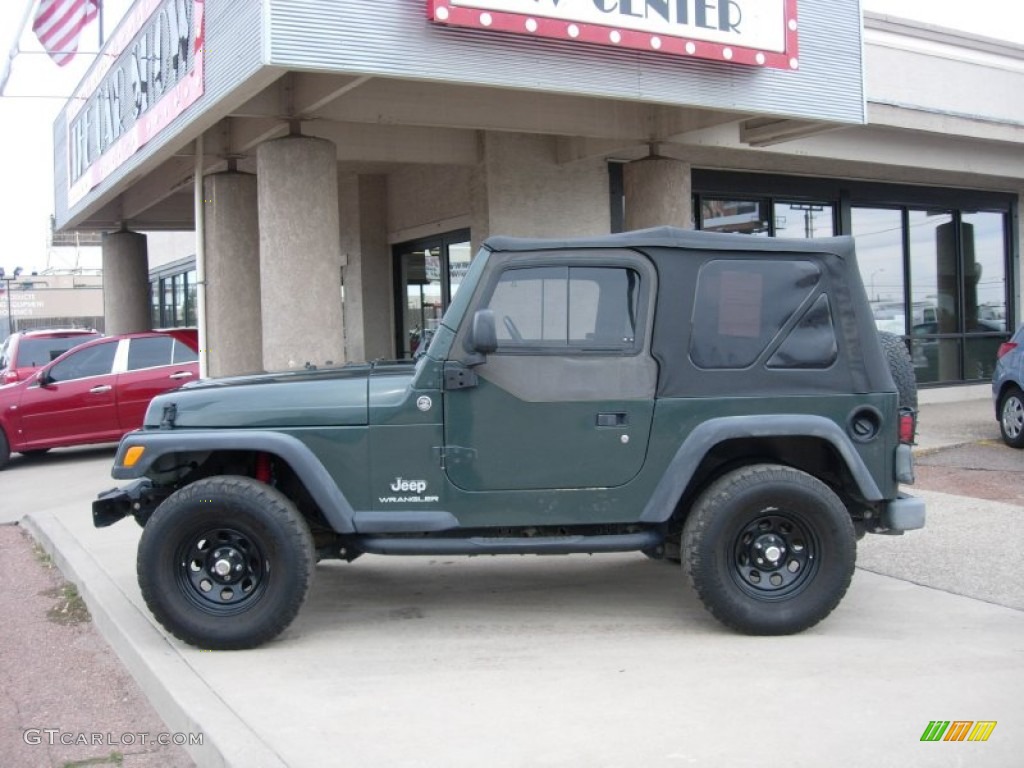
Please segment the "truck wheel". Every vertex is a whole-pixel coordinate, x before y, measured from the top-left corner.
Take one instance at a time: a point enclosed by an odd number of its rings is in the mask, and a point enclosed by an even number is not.
[[[143,530],[137,554],[137,573],[142,595],[154,616],[172,635],[187,643],[205,648],[225,650],[251,648],[274,638],[291,623],[305,598],[314,568],[314,545],[307,525],[291,501],[277,490],[249,477],[223,476],[202,479],[175,492],[159,505]]]
[[[824,483],[801,471],[785,466],[764,464],[737,469],[719,478],[702,494],[685,522],[683,534],[684,567],[691,583],[707,610],[726,626],[751,635],[777,635],[797,633],[823,620],[839,603],[851,582],[856,556],[856,539],[853,525],[844,504]]]
[[[1001,397],[999,407],[1000,418],[999,423],[1002,438],[1007,445],[1019,449],[1024,448],[1024,394],[1017,386],[1012,386]]]
[[[902,338],[889,332],[879,332],[879,336],[885,356],[897,389],[900,407],[908,407],[916,410],[918,405],[916,376],[914,371],[913,362]]]

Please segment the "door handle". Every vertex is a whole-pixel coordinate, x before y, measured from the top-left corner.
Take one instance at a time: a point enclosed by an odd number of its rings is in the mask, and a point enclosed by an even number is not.
[[[186,371],[182,372],[178,372],[170,375],[169,378],[173,380],[178,380],[183,379],[190,378],[194,375],[191,372]]]
[[[100,394],[105,393],[111,391],[112,387],[111,385],[99,385],[90,389],[89,392],[91,394]]]
[[[601,427],[612,427],[625,426],[629,423],[626,412],[606,412],[597,414],[596,422],[596,426]]]

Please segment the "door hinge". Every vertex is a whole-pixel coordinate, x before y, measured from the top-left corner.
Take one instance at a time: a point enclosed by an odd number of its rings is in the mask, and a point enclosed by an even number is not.
[[[475,371],[459,363],[453,363],[449,362],[444,365],[444,390],[449,391],[475,387],[479,384],[479,379]]]
[[[160,425],[159,425],[161,429],[174,429],[177,415],[176,403],[171,403],[164,406],[161,418]]]

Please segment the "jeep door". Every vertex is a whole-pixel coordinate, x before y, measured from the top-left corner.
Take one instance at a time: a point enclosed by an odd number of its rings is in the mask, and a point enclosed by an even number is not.
[[[609,488],[626,484],[643,468],[653,413],[658,368],[648,349],[656,273],[646,258],[628,251],[556,252],[536,254],[492,254],[495,267],[477,290],[472,309],[457,338],[453,358],[462,353],[474,310],[490,309],[494,316],[498,348],[472,369],[476,376],[474,385],[445,392],[445,468],[451,483],[466,491]]]

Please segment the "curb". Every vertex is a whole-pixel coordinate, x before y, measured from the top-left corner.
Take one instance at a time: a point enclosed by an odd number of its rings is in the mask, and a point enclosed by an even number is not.
[[[203,733],[203,744],[184,747],[201,768],[285,768],[286,764],[207,684],[175,647],[122,591],[56,516],[43,512],[26,515],[19,524],[32,535],[54,560],[66,578],[76,584],[93,618],[93,623],[131,674],[172,733]]]
[[[913,445],[913,455],[916,457],[925,456],[949,449],[961,448],[969,446],[990,445],[999,446],[1003,445],[1002,441],[994,438],[974,438],[960,441],[951,440],[944,442],[934,442],[926,446],[918,444]]]

